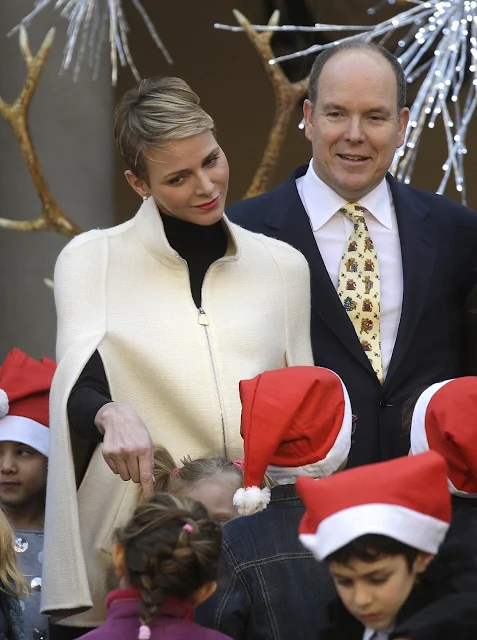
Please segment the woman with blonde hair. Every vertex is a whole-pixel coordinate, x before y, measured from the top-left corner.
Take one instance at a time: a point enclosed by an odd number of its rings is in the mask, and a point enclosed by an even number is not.
[[[47,498],[42,609],[57,616],[71,616],[62,624],[81,628],[98,626],[105,618],[104,596],[111,571],[110,540],[112,531],[130,518],[137,501],[136,483],[141,483],[147,498],[153,491],[153,447],[163,443],[175,459],[183,456],[241,458],[239,380],[251,378],[264,370],[313,363],[309,335],[310,311],[309,270],[303,255],[285,243],[244,230],[228,221],[224,213],[229,174],[227,160],[216,139],[213,119],[200,107],[197,95],[180,78],[151,78],[124,94],[115,111],[115,139],[127,168],[125,178],[143,202],[134,218],[111,229],[90,231],[74,238],[60,254],[54,273],[58,322],[57,353],[58,368],[51,390],[51,444]],[[77,437],[95,449],[90,460],[79,459]]]

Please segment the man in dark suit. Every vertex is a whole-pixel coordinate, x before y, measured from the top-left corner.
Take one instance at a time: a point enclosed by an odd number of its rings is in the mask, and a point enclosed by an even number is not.
[[[372,43],[344,43],[322,53],[315,61],[310,78],[309,99],[304,102],[305,132],[312,145],[313,157],[309,165],[298,168],[279,188],[227,208],[229,219],[251,230],[283,240],[300,250],[310,263],[312,287],[312,342],[316,364],[337,371],[348,389],[357,419],[349,463],[350,467],[408,454],[409,442],[401,427],[402,404],[420,386],[462,375],[462,313],[464,302],[477,279],[477,213],[450,200],[397,182],[388,172],[395,150],[403,144],[409,117],[406,101],[406,82],[399,62],[388,51]]]

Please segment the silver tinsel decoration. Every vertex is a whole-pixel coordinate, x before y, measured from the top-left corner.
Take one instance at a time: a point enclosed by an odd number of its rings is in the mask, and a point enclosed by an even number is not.
[[[93,70],[93,78],[98,78],[102,50],[107,40],[109,44],[112,84],[116,86],[118,71],[118,60],[121,67],[129,66],[136,80],[140,81],[141,77],[134,63],[129,47],[128,37],[129,27],[125,16],[123,0],[37,0],[34,9],[27,15],[8,34],[9,36],[15,33],[21,25],[28,26],[39,12],[52,4],[68,22],[66,43],[60,72],[68,71],[76,55],[74,67],[74,80],[78,80],[81,65],[87,53],[88,63]],[[172,64],[172,59],[159,36],[146,10],[140,0],[131,0],[131,4],[135,7],[141,16],[155,44],[162,52],[168,63]]]
[[[410,183],[417,156],[421,135],[425,127],[433,129],[438,119],[442,120],[448,149],[448,156],[443,165],[443,176],[437,192],[443,193],[451,175],[464,203],[466,199],[463,161],[467,150],[465,142],[469,124],[477,105],[477,0],[407,0],[412,7],[399,13],[394,17],[371,26],[357,25],[337,25],[317,24],[311,27],[253,25],[256,30],[335,32],[355,31],[356,35],[346,36],[328,44],[318,45],[270,60],[270,64],[315,53],[345,40],[375,40],[384,45],[388,38],[399,30],[404,30],[395,53],[401,62],[409,84],[421,78],[421,84],[416,98],[410,109],[410,121],[404,145],[396,154],[391,169],[399,180]],[[395,0],[382,0],[367,12],[373,15],[384,3],[395,4]],[[216,24],[216,28],[241,31],[241,27]]]

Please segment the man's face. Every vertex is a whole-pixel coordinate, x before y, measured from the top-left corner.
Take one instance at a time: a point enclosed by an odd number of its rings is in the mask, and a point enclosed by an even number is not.
[[[391,556],[384,556],[373,562],[365,562],[358,559],[353,559],[345,565],[334,561],[328,562],[328,567],[333,578],[338,594],[347,610],[365,626],[375,630],[392,630],[399,612],[409,595],[416,581],[416,577],[426,569],[432,558],[429,554],[419,553],[412,567],[408,566],[406,559],[403,555]]]
[[[316,104],[314,110],[309,100],[304,102],[305,134],[312,144],[313,154],[313,166],[316,173],[330,188],[350,202],[355,202],[374,189],[384,178],[390,166],[396,149],[403,144],[410,111],[406,108],[398,112],[397,101],[397,81],[390,63],[377,53],[357,49],[336,54],[324,66],[318,80]]]

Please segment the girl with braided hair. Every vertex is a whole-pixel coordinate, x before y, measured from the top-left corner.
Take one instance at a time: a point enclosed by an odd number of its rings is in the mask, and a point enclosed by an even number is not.
[[[113,550],[113,560],[117,574],[120,579],[120,588],[110,593],[106,600],[108,615],[105,623],[82,637],[86,640],[131,640],[136,637],[140,640],[230,640],[229,636],[197,625],[192,621],[193,609],[206,600],[215,591],[222,537],[221,529],[218,523],[211,519],[201,504],[187,497],[156,493],[150,500],[138,506],[128,524],[115,533],[116,540]]]

